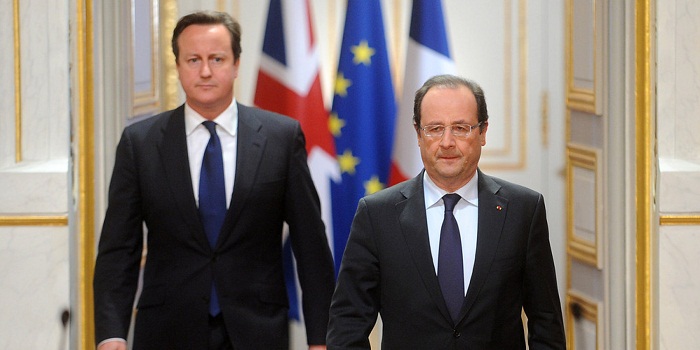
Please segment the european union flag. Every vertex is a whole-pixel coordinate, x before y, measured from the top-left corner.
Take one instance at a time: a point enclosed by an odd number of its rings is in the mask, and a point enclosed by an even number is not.
[[[337,156],[341,171],[341,183],[332,183],[332,199],[334,240],[333,246],[336,269],[338,271],[349,233],[352,220],[360,198],[385,188],[388,181],[390,166],[396,110],[396,102],[387,52],[380,0],[348,0],[346,18],[337,74],[334,86],[334,95],[329,123],[335,139]]]

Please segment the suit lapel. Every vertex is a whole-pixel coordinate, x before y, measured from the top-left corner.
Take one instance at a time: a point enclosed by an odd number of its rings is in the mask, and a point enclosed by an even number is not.
[[[252,108],[238,104],[237,154],[234,187],[230,205],[224,222],[222,231],[219,239],[219,243],[225,241],[231,233],[234,225],[244,207],[253,187],[262,158],[264,147],[266,142],[266,138],[260,131],[262,127],[261,123],[255,116]]]
[[[166,178],[174,198],[185,222],[189,228],[187,231],[193,234],[194,238],[202,247],[210,247],[199,218],[193,191],[188,156],[184,117],[184,104],[173,111],[164,126],[162,138],[159,144],[159,150]]]
[[[472,275],[461,314],[465,316],[473,305],[480,291],[488,276],[489,271],[493,262],[504,224],[505,219],[508,208],[508,200],[496,194],[501,187],[489,177],[479,171],[478,189],[479,195],[477,242],[475,261]]]
[[[396,205],[397,212],[399,216],[400,225],[409,249],[412,258],[423,282],[433,301],[445,318],[451,321],[451,317],[445,303],[434,268],[428,235],[427,222],[425,207],[425,201],[423,189],[423,171],[417,177],[411,179],[402,193],[407,198]]]

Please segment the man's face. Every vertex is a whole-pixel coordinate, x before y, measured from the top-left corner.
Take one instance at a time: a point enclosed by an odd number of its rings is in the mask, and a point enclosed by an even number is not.
[[[418,133],[418,142],[423,163],[427,173],[434,182],[441,188],[447,191],[452,192],[463,186],[473,177],[476,172],[482,148],[486,142],[487,123],[482,131],[477,127],[473,128],[467,136],[455,137],[452,133],[450,128],[446,128],[442,137],[434,136],[429,138],[421,129]],[[478,123],[476,100],[472,92],[464,85],[457,88],[437,87],[430,88],[423,99],[421,107],[421,127],[428,125],[440,125],[467,124],[475,127]]]
[[[234,59],[230,35],[224,25],[217,24],[213,25],[191,25],[185,28],[178,38],[179,56],[177,60],[177,68],[181,84],[186,95],[187,103],[196,111],[208,119],[213,119],[226,109],[230,104],[233,98],[233,83],[238,73],[239,62]]]

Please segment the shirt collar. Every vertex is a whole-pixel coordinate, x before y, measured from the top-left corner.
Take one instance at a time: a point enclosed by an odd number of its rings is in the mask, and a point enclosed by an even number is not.
[[[235,136],[237,131],[237,125],[238,113],[236,99],[233,97],[231,104],[219,115],[213,119],[221,129],[233,136]],[[186,103],[184,112],[185,116],[185,130],[188,137],[191,133],[207,119],[203,117],[193,109]]]
[[[428,172],[424,172],[423,177],[425,203],[426,209],[430,208],[438,204],[444,195],[449,193],[442,189],[435,184],[427,173]],[[478,170],[469,182],[454,192],[453,193],[459,194],[462,198],[474,206],[478,207]]]

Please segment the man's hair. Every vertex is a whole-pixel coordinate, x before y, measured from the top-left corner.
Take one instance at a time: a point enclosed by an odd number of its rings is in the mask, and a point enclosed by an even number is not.
[[[208,11],[199,11],[187,15],[181,18],[178,22],[173,32],[171,43],[174,56],[177,64],[179,53],[178,38],[185,28],[191,25],[215,25],[220,24],[225,26],[231,37],[231,46],[234,56],[234,60],[237,62],[242,51],[240,42],[241,38],[241,28],[239,23],[228,14],[224,12]]]
[[[486,122],[488,119],[487,105],[485,99],[484,91],[478,83],[464,78],[452,75],[438,75],[430,78],[415,92],[413,122],[417,132],[421,126],[421,110],[422,102],[424,97],[430,89],[435,87],[442,88],[449,88],[454,89],[460,86],[465,86],[474,94],[477,105],[477,116],[479,122]],[[483,130],[484,126],[482,123],[480,130]]]

